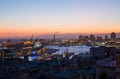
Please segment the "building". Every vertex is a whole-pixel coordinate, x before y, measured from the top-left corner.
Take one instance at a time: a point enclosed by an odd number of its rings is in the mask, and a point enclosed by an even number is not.
[[[102,42],[102,37],[98,36],[97,35],[97,39],[95,39],[99,42]]]
[[[116,79],[120,79],[120,52],[116,52],[115,58],[116,60]]]
[[[65,72],[61,72],[54,74],[53,79],[80,79],[80,77],[78,73],[76,72],[64,71]]]
[[[13,49],[1,49],[0,52],[0,56],[2,57],[0,57],[2,60],[7,59],[13,58],[15,55],[15,53]]]
[[[80,79],[96,79],[96,67],[92,66],[93,67],[89,67],[82,69],[79,71],[78,72],[80,75]]]
[[[85,37],[81,35],[79,37],[79,41],[84,41],[85,39]]]
[[[97,59],[104,58],[105,56],[105,47],[92,47],[91,49],[90,47],[90,52],[91,56]]]
[[[95,36],[91,34],[89,38],[91,41],[95,41]]]
[[[116,40],[116,33],[112,32],[111,34],[111,38],[112,40]]]
[[[39,69],[37,63],[31,62],[25,62],[24,60],[16,58],[11,58],[13,59],[7,59],[4,61],[0,61],[0,79],[38,79],[39,75]]]
[[[106,35],[105,37],[105,41],[107,41],[108,40],[108,36]]]
[[[116,79],[116,62],[114,58],[115,57],[110,57],[100,60],[99,59],[96,63],[96,79]],[[119,79],[120,79],[120,77],[118,78]]]
[[[106,47],[102,46],[100,47],[94,47],[90,48],[90,52],[91,56],[97,59],[99,59],[107,57],[114,56],[114,55],[117,50],[115,47]]]

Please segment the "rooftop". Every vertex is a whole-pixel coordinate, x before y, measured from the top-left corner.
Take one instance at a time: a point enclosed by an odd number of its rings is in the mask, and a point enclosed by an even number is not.
[[[74,72],[66,71],[62,72],[60,72],[54,75],[54,77],[65,78],[69,78],[67,79],[71,78],[76,77],[78,74]]]
[[[80,74],[95,74],[96,72],[96,67],[92,66],[94,67],[89,67],[81,70],[77,72]]]
[[[98,60],[96,63],[97,66],[110,67],[116,67],[116,62],[113,57],[109,57],[101,60]]]

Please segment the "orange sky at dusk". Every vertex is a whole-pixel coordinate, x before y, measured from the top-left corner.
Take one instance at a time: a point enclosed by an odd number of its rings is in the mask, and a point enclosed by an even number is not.
[[[115,32],[118,33],[120,32],[120,8],[119,10],[120,4],[120,0],[0,0],[0,12],[1,10],[0,17],[0,38],[4,38],[5,37],[9,38],[16,37],[36,35],[51,34],[57,33],[61,34],[68,33],[80,33],[85,34],[83,33],[94,34],[99,34]]]
[[[13,25],[0,25],[1,26],[3,26],[1,29],[0,33],[0,37],[12,37],[27,36],[35,35],[50,34],[54,34],[56,32],[60,33],[58,34],[71,33],[84,33],[93,34],[110,33],[114,31],[115,32],[120,32],[120,29],[118,29],[119,25],[116,25],[116,27],[113,25],[110,26],[109,24],[109,28],[105,26],[103,27],[104,26],[100,27],[100,26],[97,27],[93,25],[89,26],[91,25],[86,26],[88,25],[82,25],[83,27],[79,27],[82,26],[80,25],[76,26],[78,25],[73,26],[73,25],[67,27],[65,26],[57,27],[57,28],[54,26],[43,26],[42,28],[38,26],[29,26],[29,28],[25,26],[15,25],[18,27],[14,28],[10,27]]]

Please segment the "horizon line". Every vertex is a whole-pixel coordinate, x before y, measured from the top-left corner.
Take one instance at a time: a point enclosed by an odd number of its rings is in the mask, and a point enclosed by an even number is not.
[[[61,33],[57,32],[59,33],[50,33],[42,34],[38,34],[24,35],[15,35],[5,36],[1,36],[0,39],[4,39],[15,38],[29,38],[33,36],[35,37],[44,36],[51,35],[52,37],[53,34],[60,35],[70,35],[71,34],[76,35],[80,36],[78,35],[83,35],[84,37],[84,35],[88,36],[92,34],[95,35],[107,35],[112,33],[113,32],[107,33],[108,32],[104,33]],[[119,34],[120,32],[115,32],[113,33]],[[50,37],[44,37],[47,38],[52,38]],[[74,36],[73,35],[73,37],[74,37]],[[64,37],[63,36],[63,38],[64,38]],[[66,36],[66,38],[67,38],[67,37]]]

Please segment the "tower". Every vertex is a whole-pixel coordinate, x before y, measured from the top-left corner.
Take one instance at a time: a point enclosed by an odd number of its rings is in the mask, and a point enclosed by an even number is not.
[[[30,41],[31,41],[32,44],[33,42],[33,34]]]
[[[53,38],[54,43],[56,41],[56,37],[54,33]]]

